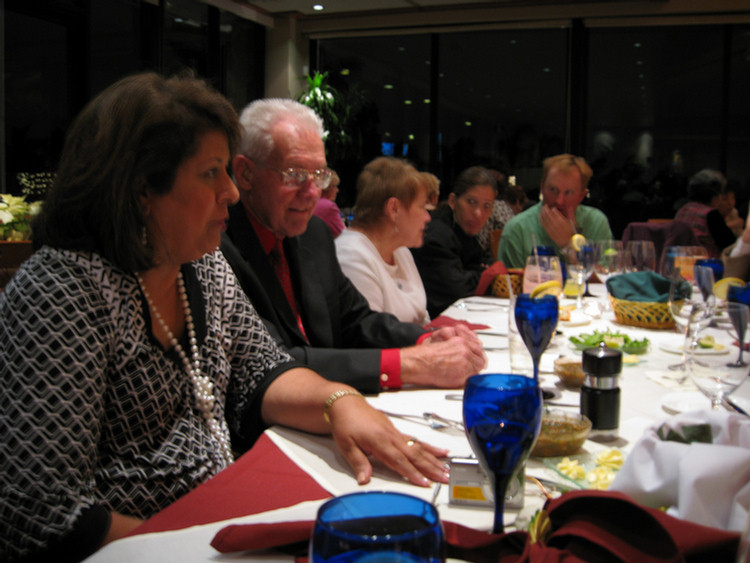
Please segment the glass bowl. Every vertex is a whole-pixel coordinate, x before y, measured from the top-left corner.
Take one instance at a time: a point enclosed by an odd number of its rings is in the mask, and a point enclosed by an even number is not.
[[[560,411],[548,410],[543,414],[541,430],[531,454],[536,457],[554,457],[571,455],[578,452],[588,437],[592,427],[592,421],[584,415],[576,413],[569,413]]]

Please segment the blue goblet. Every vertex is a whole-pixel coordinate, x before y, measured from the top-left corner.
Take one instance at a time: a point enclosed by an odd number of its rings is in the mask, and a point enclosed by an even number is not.
[[[443,531],[437,510],[433,505],[415,496],[395,492],[367,491],[339,496],[324,503],[318,511],[310,543],[310,563],[440,563],[445,560]]]
[[[468,378],[463,398],[463,418],[467,436],[473,450],[493,487],[495,506],[493,533],[504,532],[503,518],[506,489],[514,475],[524,463],[535,442],[541,428],[542,412],[542,397],[540,388],[536,380],[521,375],[505,374],[480,374]]]
[[[729,318],[738,336],[739,354],[736,364],[744,365],[743,357],[743,353],[745,346],[744,341],[747,327],[745,323],[741,322],[741,317],[738,315],[734,315],[732,310],[728,309]],[[750,283],[743,286],[729,286],[727,293],[727,301],[744,304],[750,307]]]
[[[549,295],[533,298],[528,294],[521,294],[516,298],[514,313],[517,328],[532,358],[534,369],[534,378],[538,383],[539,375],[539,363],[542,354],[549,344],[558,322],[559,308],[557,296]]]
[[[714,281],[718,281],[722,279],[724,274],[724,267],[722,259],[718,258],[700,258],[695,261],[695,267],[702,266],[706,266],[711,268],[713,272]]]

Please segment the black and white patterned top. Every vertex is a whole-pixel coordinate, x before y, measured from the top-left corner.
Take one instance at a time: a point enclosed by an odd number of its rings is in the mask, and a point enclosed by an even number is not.
[[[166,353],[152,335],[145,300],[135,276],[113,267],[96,254],[59,250],[43,247],[25,263],[0,297],[0,562],[18,559],[54,544],[74,529],[93,507],[144,518],[153,514],[223,469],[221,451],[195,405],[190,380],[176,354]],[[298,364],[277,347],[241,289],[221,253],[217,252],[182,268],[200,345],[200,369],[215,383],[215,416],[228,422],[234,442],[251,443],[262,430],[259,402],[271,379]]]

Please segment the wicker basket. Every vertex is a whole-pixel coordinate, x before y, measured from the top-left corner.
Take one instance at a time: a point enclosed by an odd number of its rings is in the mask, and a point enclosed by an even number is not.
[[[623,300],[610,296],[610,300],[615,317],[620,324],[646,328],[659,329],[668,329],[674,327],[674,321],[668,303],[646,302],[640,302]]]
[[[492,295],[506,298],[510,297],[510,293],[508,290],[508,285],[507,281],[509,275],[513,294],[518,295],[522,292],[523,280],[523,273],[522,269],[517,271],[509,271],[509,274],[505,275],[498,275],[493,282],[492,287]]]

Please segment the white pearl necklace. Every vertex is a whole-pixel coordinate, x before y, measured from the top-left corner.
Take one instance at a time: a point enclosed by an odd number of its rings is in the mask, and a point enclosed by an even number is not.
[[[153,315],[157,320],[167,336],[169,345],[173,347],[184,365],[191,382],[196,403],[212,435],[219,443],[223,460],[227,466],[232,463],[234,459],[227,430],[213,415],[213,407],[216,401],[213,391],[213,385],[208,377],[200,373],[199,352],[192,314],[183,279],[182,273],[178,272],[177,282],[178,292],[184,313],[191,354],[190,360],[181,345],[171,331],[153,302],[149,293],[139,273],[136,276]]]

